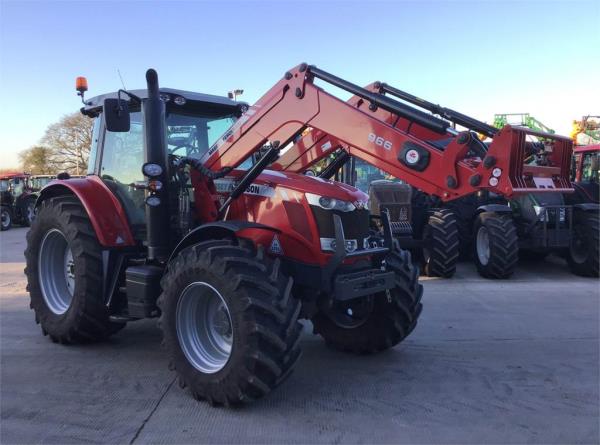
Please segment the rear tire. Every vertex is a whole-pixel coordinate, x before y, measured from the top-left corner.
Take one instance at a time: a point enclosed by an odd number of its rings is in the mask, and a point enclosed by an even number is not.
[[[257,253],[252,245],[240,245],[228,240],[216,240],[201,243],[185,249],[170,263],[161,283],[163,291],[157,302],[162,312],[159,323],[163,333],[163,344],[167,349],[170,369],[175,370],[181,387],[189,387],[194,398],[213,404],[235,405],[263,397],[290,375],[300,355],[299,343],[302,327],[298,320],[300,302],[291,296],[292,279],[284,276],[280,269],[280,261],[265,257],[262,248]],[[202,309],[208,305],[207,299],[218,299],[218,310],[213,311]],[[195,317],[204,319],[204,323],[194,323]],[[190,297],[190,290],[196,289],[196,294]]]
[[[448,209],[435,209],[430,212],[428,221],[423,233],[424,246],[423,249],[423,268],[425,275],[432,277],[440,277],[449,278],[453,276],[456,270],[456,265],[459,255],[459,240],[458,227],[456,217],[453,211]]]
[[[400,250],[390,254],[386,259],[386,268],[395,272],[396,276],[396,287],[387,292],[383,292],[370,296],[350,300],[339,306],[335,306],[327,312],[322,310],[312,318],[315,333],[321,335],[329,346],[342,351],[360,354],[369,354],[385,350],[394,346],[406,338],[414,329],[422,309],[421,299],[423,291],[422,285],[418,283],[418,268],[413,266],[409,252]],[[354,317],[359,315],[362,309],[364,315],[352,322]],[[346,314],[348,323],[342,323],[341,319]],[[361,306],[360,310],[357,305]]]
[[[591,277],[599,277],[599,261],[600,225],[599,218],[597,213],[579,211],[575,210],[574,213],[573,236],[573,240],[567,255],[567,259],[571,272],[577,275]]]
[[[101,249],[87,215],[81,204],[75,197],[56,197],[43,202],[37,218],[27,234],[27,248],[25,249],[27,285],[31,301],[30,307],[34,310],[36,322],[40,324],[44,335],[49,335],[54,342],[67,343],[80,343],[104,339],[122,328],[124,324],[110,322],[108,309],[104,302],[102,292],[102,270]]]
[[[496,279],[504,279],[510,277],[514,272],[518,259],[518,238],[516,229],[513,221],[510,215],[505,215],[492,212],[482,212],[477,217],[474,226],[473,254],[475,263],[479,273],[482,277]]]
[[[10,207],[6,206],[1,206],[0,214],[1,220],[0,226],[0,230],[3,231],[9,230],[12,226],[12,213]]]

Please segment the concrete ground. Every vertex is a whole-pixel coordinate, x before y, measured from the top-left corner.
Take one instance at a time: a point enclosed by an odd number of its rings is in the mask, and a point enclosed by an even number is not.
[[[303,344],[304,355],[291,379],[265,399],[241,409],[212,408],[196,401],[176,384],[159,346],[160,334],[153,320],[134,323],[105,343],[85,346],[63,346],[52,343],[35,323],[25,288],[23,256],[25,229],[15,228],[0,235],[1,443],[282,443],[599,443],[599,281],[571,276],[562,260],[554,259],[539,264],[525,263],[510,281],[490,281],[479,278],[471,264],[461,264],[456,277],[449,280],[425,280],[424,310],[418,327],[406,341],[390,351],[375,356],[357,357],[331,351],[307,327]]]

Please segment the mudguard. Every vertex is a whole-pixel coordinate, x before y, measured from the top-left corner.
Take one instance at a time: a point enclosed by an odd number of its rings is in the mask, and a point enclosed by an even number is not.
[[[176,257],[179,252],[187,247],[209,239],[221,239],[233,236],[239,231],[247,229],[258,229],[281,233],[279,229],[272,227],[263,224],[245,221],[217,221],[210,223],[204,224],[192,230],[180,241],[171,254],[169,258],[169,262]]]
[[[131,232],[126,214],[119,200],[97,176],[90,175],[84,178],[58,179],[53,181],[42,189],[36,203],[36,208],[46,199],[62,195],[75,195],[83,205],[93,227],[99,243],[104,247],[124,247],[137,245]]]
[[[476,213],[477,214],[484,212],[507,213],[512,213],[512,209],[507,205],[499,204],[487,204],[478,207]]]

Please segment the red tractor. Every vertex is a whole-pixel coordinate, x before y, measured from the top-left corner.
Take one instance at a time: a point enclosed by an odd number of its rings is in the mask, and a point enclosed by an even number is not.
[[[484,160],[464,161],[470,135],[459,136],[442,152],[403,129],[392,126],[335,97],[314,84],[315,77],[359,95],[372,104],[409,119],[442,135],[451,131],[447,121],[410,109],[397,101],[370,92],[304,63],[289,72],[252,107],[221,97],[159,87],[155,70],[146,72],[147,89],[115,92],[85,101],[81,112],[95,120],[88,177],[55,180],[41,191],[37,204],[37,216],[27,236],[26,269],[31,305],[44,334],[59,343],[87,342],[104,338],[120,330],[129,321],[158,316],[171,369],[176,370],[181,387],[188,386],[194,397],[216,404],[234,404],[262,397],[289,376],[300,354],[300,318],[311,319],[315,330],[334,348],[361,354],[380,351],[398,344],[414,330],[421,310],[422,289],[409,254],[394,243],[389,214],[385,210],[376,218],[382,233],[372,233],[366,194],[348,185],[283,170],[276,164],[281,148],[292,145],[309,127],[345,141],[349,146],[401,164],[397,156],[428,155],[427,163],[418,160],[404,167],[423,187],[438,191],[443,198],[465,195],[481,188],[511,194],[536,185],[533,178],[541,177],[568,189],[568,168],[523,169],[523,130],[505,129]],[[570,158],[570,145],[556,144],[556,156]],[[82,99],[88,85],[81,78],[77,86]]]

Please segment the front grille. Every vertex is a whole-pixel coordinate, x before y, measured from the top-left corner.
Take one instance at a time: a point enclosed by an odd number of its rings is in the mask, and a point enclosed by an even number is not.
[[[320,238],[335,238],[335,231],[333,221],[333,214],[339,215],[341,219],[344,232],[345,239],[356,239],[360,248],[362,244],[363,239],[367,238],[369,234],[369,209],[359,209],[349,212],[343,212],[327,210],[317,206],[310,206],[316,222]]]

